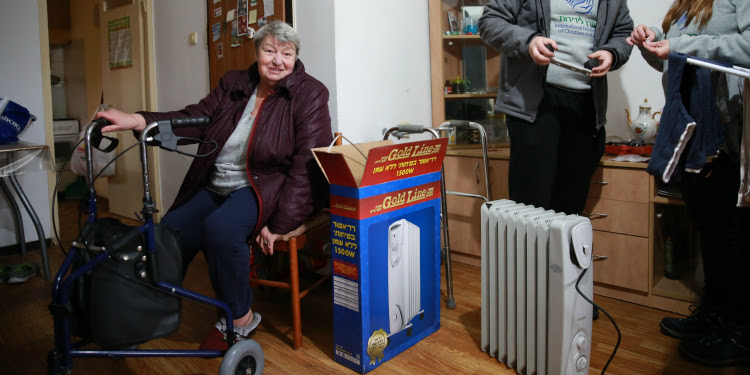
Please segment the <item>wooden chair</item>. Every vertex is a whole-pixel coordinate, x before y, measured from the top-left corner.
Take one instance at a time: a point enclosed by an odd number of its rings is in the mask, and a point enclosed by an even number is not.
[[[305,290],[300,291],[298,253],[302,250],[309,239],[325,237],[330,238],[330,213],[326,210],[317,216],[307,221],[293,231],[278,237],[274,244],[274,252],[289,252],[289,282],[266,280],[251,277],[249,281],[253,284],[277,288],[290,289],[293,325],[293,346],[295,350],[302,346],[300,301],[313,289],[332,277],[330,273],[323,276]],[[337,137],[336,144],[341,145],[340,133],[336,133]]]
[[[306,289],[300,291],[299,270],[298,256],[310,238],[330,237],[330,215],[327,211],[302,224],[303,225],[293,231],[278,237],[274,244],[274,252],[289,252],[289,279],[285,281],[279,281],[265,280],[251,277],[249,281],[253,284],[276,288],[290,289],[291,293],[291,299],[293,334],[293,346],[295,350],[302,346],[301,321],[301,315],[300,302],[310,291],[323,283],[331,277],[330,273],[321,277]]]

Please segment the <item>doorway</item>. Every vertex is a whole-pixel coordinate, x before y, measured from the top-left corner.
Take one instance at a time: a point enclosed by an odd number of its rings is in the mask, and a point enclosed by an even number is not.
[[[88,125],[100,104],[107,104],[124,111],[151,110],[155,108],[153,92],[152,32],[152,0],[47,0],[51,70],[53,74],[53,93],[52,98],[55,120],[76,120],[82,130]],[[99,178],[95,184],[97,195],[111,200],[110,211],[119,215],[134,218],[141,207],[141,195],[131,193],[141,190],[142,182],[139,156],[137,150],[127,153],[117,160],[115,176]],[[116,152],[121,152],[135,141],[131,134],[118,134],[121,143]],[[158,170],[150,167],[153,180],[154,194],[158,194],[159,188]],[[154,164],[158,163],[158,155],[152,152]],[[118,37],[121,43],[112,45],[112,39]]]

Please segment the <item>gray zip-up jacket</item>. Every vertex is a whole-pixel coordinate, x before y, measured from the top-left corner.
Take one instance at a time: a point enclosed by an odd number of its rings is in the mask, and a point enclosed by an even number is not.
[[[547,71],[547,67],[537,65],[531,58],[528,51],[530,41],[537,35],[548,36],[550,31],[550,0],[492,0],[485,7],[479,22],[479,31],[482,39],[491,46],[501,52],[499,91],[495,106],[496,110],[530,122],[535,120],[543,94]],[[628,61],[632,48],[626,41],[633,29],[633,22],[630,18],[626,0],[599,0],[593,51],[606,50],[613,54],[613,64],[610,71],[618,69]],[[592,78],[591,84],[596,114],[597,130],[606,124],[607,99],[608,93],[606,77]]]

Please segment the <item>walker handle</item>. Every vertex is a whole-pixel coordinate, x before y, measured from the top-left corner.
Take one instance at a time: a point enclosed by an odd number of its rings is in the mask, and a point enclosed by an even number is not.
[[[469,127],[470,123],[470,121],[466,120],[452,120],[448,121],[449,126],[451,126],[457,128],[464,128]]]
[[[89,126],[92,130],[88,133],[90,140],[91,146],[105,153],[109,153],[115,150],[119,143],[118,139],[113,137],[103,136],[102,131],[103,127],[113,124],[110,121],[104,118],[98,118],[93,120]],[[101,147],[101,143],[102,139],[106,139],[110,141],[109,146],[103,149]]]
[[[176,118],[171,120],[171,126],[174,128],[190,127],[203,126],[207,125],[211,119],[208,117],[189,117],[187,118]]]
[[[400,125],[397,125],[397,127],[400,132],[407,133],[422,133],[423,131],[423,126],[421,125],[409,124],[404,124]]]
[[[100,131],[102,127],[112,124],[110,121],[105,118],[101,117],[94,120],[92,121],[96,124],[95,131]]]

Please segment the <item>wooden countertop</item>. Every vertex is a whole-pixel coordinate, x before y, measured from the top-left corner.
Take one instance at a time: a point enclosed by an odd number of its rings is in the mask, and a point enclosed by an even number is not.
[[[603,166],[638,169],[646,170],[647,162],[630,162],[612,161],[617,155],[613,155],[605,154],[599,163]],[[475,157],[482,158],[482,152],[480,148],[466,149],[453,149],[449,148],[446,152],[446,155],[452,156],[471,157]],[[501,147],[499,148],[492,148],[488,149],[488,157],[491,159],[509,160],[510,147]]]

